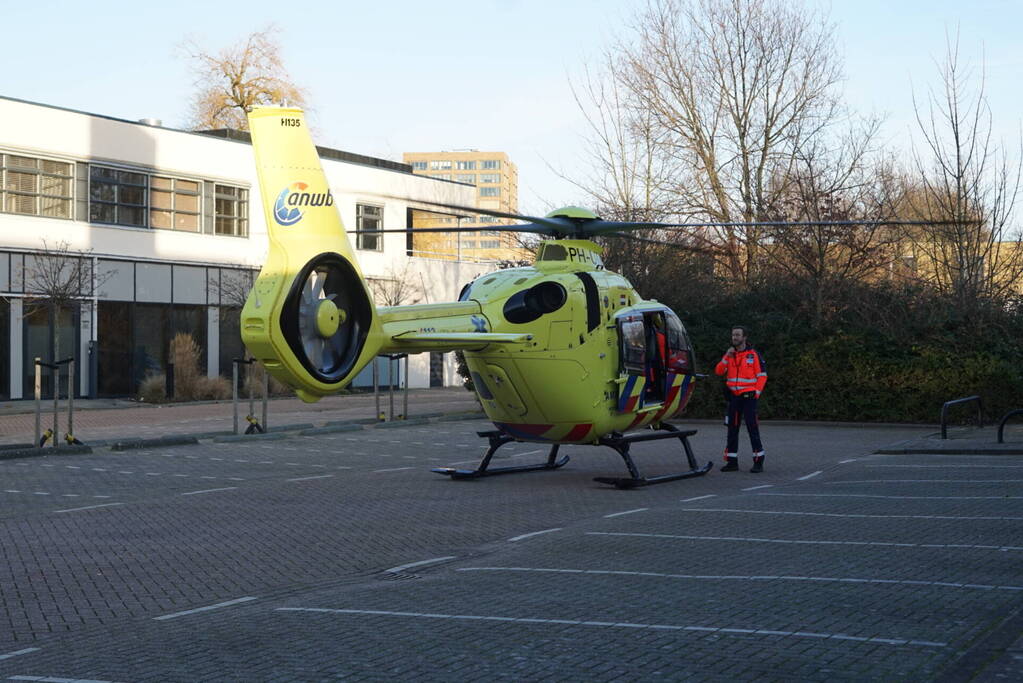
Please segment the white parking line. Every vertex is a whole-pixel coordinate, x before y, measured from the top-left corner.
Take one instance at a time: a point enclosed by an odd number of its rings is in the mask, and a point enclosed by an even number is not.
[[[644,511],[648,510],[650,508],[639,508],[636,509],[604,515],[604,518],[612,518]]]
[[[822,474],[822,471],[816,471],[812,473],[798,478],[797,477],[797,481],[804,481],[819,475]]]
[[[906,496],[890,495],[868,494],[823,494],[801,493],[767,493],[759,495],[779,496],[802,497],[841,498],[863,498],[909,500],[1018,500],[1023,499],[1023,496]]]
[[[769,484],[766,484],[762,485],[751,487],[740,489],[743,491],[751,491],[756,490],[773,487],[773,485]]]
[[[932,587],[961,588],[988,590],[1023,591],[1023,586],[973,584],[967,583],[918,580],[908,580],[850,577],[828,577],[773,575],[705,575],[613,570],[599,570],[563,568],[491,567],[458,568],[459,571],[500,572],[517,572],[600,575],[631,576],[694,580],[761,581],[788,581],[888,585],[910,585]]]
[[[702,626],[634,623],[618,621],[608,621],[512,617],[472,615],[437,614],[375,610],[366,610],[287,607],[275,609],[279,612],[304,612],[358,615],[386,616],[477,621],[487,621],[535,624],[572,625],[591,627],[663,630],[690,632],[709,632],[723,634],[762,635],[776,635],[822,639],[841,640],[896,645],[914,645],[926,647],[946,647],[947,643],[896,638],[860,637],[841,634],[808,632]]]
[[[831,513],[788,511],[780,511],[737,509],[719,509],[683,508],[682,511],[705,512],[726,512],[751,514],[805,516],[851,518],[886,519],[932,519],[970,521],[1023,521],[1023,517],[981,516],[953,516],[931,515],[882,515],[843,513]]]
[[[335,476],[332,474],[327,474],[323,475],[319,475],[288,479],[285,481],[294,482],[305,481],[319,479],[330,478]]]
[[[92,679],[71,678],[17,675],[11,676],[7,680],[24,681],[33,681],[39,683],[114,683],[111,681],[107,681]]]
[[[101,504],[90,506],[68,509],[56,510],[55,513],[64,513],[78,511],[95,509],[116,506],[124,505],[124,503],[116,502],[118,503],[113,503]]]
[[[716,497],[716,494],[710,494],[681,500],[680,502],[692,502],[711,498]]]
[[[204,612],[255,600],[258,598],[250,596],[212,605],[156,617],[154,619],[159,621],[172,619],[196,613]]]
[[[372,472],[376,473],[389,472],[399,471],[413,469],[412,467],[399,467],[397,468],[390,468],[374,470]]]
[[[225,487],[219,488],[193,491],[180,494],[186,496],[202,494],[214,492],[233,490],[237,489],[237,487]]]
[[[586,535],[639,537],[646,538],[715,541],[724,541],[805,545],[841,545],[871,547],[900,548],[955,549],[978,550],[1023,551],[1023,547],[987,545],[881,542],[865,541],[776,539],[748,537],[706,536],[659,534],[632,532],[586,532]]]
[[[941,469],[943,470],[952,469],[1023,469],[1023,465],[990,465],[982,464],[960,465],[934,465],[912,464],[877,464],[875,465],[867,465],[868,468],[903,468],[926,469]]]
[[[36,648],[27,648],[20,650],[0,655],[0,660],[4,660],[38,651],[40,650],[40,648]]]
[[[532,537],[539,535],[559,531],[563,528],[552,528],[548,529],[524,534],[508,539],[508,542],[516,542]]]
[[[830,481],[825,483],[832,484],[878,484],[901,483],[940,483],[950,485],[954,485],[966,483],[1016,483],[1023,482],[1023,479],[972,480],[960,479],[876,479],[874,480]]]
[[[444,556],[415,562],[402,565],[384,570],[385,573],[400,573],[408,569],[445,561],[455,559],[456,556]]]
[[[859,459],[857,458],[852,458],[839,461],[838,465],[839,464],[845,464],[857,461]]]

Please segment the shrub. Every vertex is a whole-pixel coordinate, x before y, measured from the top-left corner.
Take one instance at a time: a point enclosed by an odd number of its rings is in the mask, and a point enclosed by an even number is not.
[[[138,397],[140,401],[154,404],[166,402],[167,398],[165,389],[166,385],[166,376],[163,374],[150,374],[140,384],[138,392]]]

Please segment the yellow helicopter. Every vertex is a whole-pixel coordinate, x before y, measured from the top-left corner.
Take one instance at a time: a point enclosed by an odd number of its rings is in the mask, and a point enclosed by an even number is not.
[[[377,354],[463,351],[479,400],[496,430],[479,433],[490,445],[476,469],[441,468],[433,470],[456,479],[559,468],[569,461],[557,453],[563,443],[611,446],[622,456],[630,476],[595,479],[624,489],[702,475],[713,465],[698,466],[687,438],[696,430],[680,431],[666,421],[686,408],[696,379],[692,346],[681,320],[665,305],[642,299],[624,277],[604,269],[600,247],[588,237],[659,225],[603,221],[587,210],[570,206],[511,229],[547,235],[533,266],[505,269],[482,276],[464,288],[457,302],[376,308],[335,206],[301,110],[262,106],[248,114],[270,242],[269,255],[242,309],[241,334],[246,347],[275,376],[308,402],[341,391]],[[629,453],[633,442],[677,438],[687,458],[688,471],[643,478]],[[550,444],[547,461],[532,465],[489,467],[494,451],[513,440]]]

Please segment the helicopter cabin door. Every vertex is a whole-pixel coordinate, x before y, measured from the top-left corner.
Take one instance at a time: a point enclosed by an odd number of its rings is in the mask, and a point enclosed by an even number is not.
[[[662,404],[676,375],[688,375],[693,373],[692,348],[681,322],[670,310],[665,309],[631,314],[618,318],[621,363],[619,380],[618,413],[633,412],[642,408]]]

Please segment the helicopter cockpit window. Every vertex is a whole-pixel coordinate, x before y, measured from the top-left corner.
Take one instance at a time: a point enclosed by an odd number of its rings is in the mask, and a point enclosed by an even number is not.
[[[567,259],[567,251],[562,245],[554,244],[546,244],[543,249],[538,260],[545,261],[563,261]]]
[[[667,327],[667,370],[676,374],[694,374],[692,347],[687,334],[680,320],[671,311],[666,311],[665,316]]]
[[[636,375],[643,375],[646,367],[646,343],[644,325],[642,319],[637,320],[623,320],[619,321],[623,364],[625,373]]]

